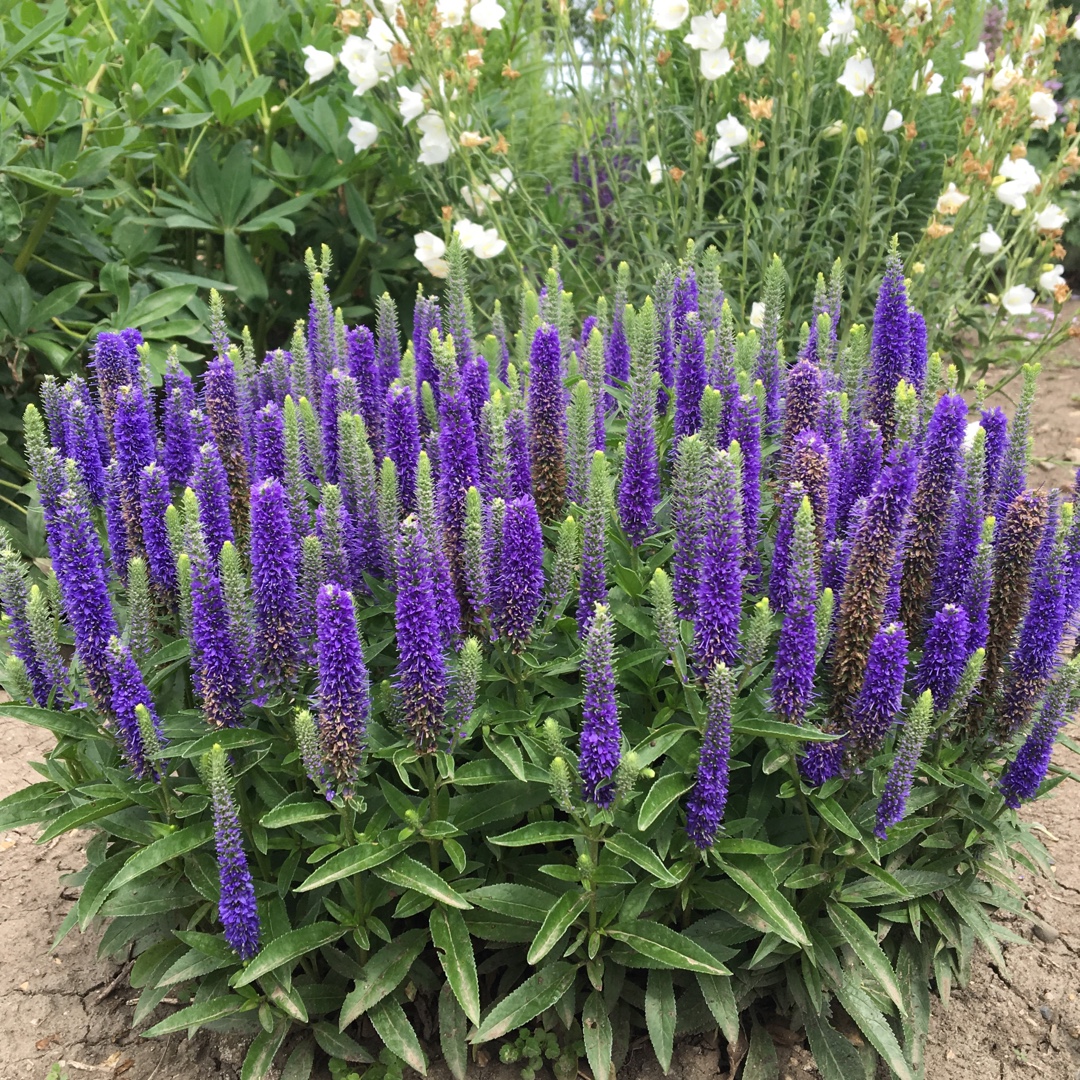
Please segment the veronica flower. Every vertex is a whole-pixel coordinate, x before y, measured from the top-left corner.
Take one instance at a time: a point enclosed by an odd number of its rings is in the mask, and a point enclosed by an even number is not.
[[[139,359],[136,346],[143,340],[136,330],[118,333],[102,332],[96,339],[91,367],[97,384],[98,400],[106,431],[111,445],[114,437],[114,419],[118,395],[121,387],[139,384]]]
[[[71,382],[65,387],[66,425],[66,454],[77,462],[80,478],[94,504],[100,507],[106,496],[106,486],[103,447],[107,449],[100,417],[88,393],[81,397],[66,393],[71,387]]]
[[[229,356],[219,356],[208,365],[204,381],[203,401],[228,483],[229,497],[229,514],[236,539],[242,546],[247,540],[250,491],[247,451],[233,364]]]
[[[333,582],[320,588],[317,599],[319,705],[317,729],[329,799],[338,793],[347,798],[352,795],[357,779],[370,711],[369,678],[362,651],[351,593]]]
[[[696,595],[700,572],[700,555],[704,526],[704,499],[709,478],[708,449],[699,435],[692,435],[682,440],[677,447],[671,498],[671,515],[675,533],[673,561],[673,587],[676,604],[682,618],[692,618],[696,607]]]
[[[874,314],[868,394],[868,418],[876,423],[881,431],[884,447],[890,446],[895,431],[894,396],[897,384],[908,375],[911,345],[910,334],[910,319],[902,263],[897,251],[893,249],[889,255]]]
[[[133,554],[143,554],[141,523],[138,501],[139,480],[142,469],[157,458],[151,415],[140,387],[136,385],[121,387],[115,404],[114,439],[118,489],[128,540],[128,550]]]
[[[418,294],[414,310],[413,331],[415,380],[418,393],[424,381],[429,383],[437,404],[439,393],[439,378],[438,369],[435,363],[431,345],[431,331],[436,329],[441,337],[442,331],[438,298],[425,296]],[[418,418],[423,429],[425,419],[422,412]]]
[[[840,774],[843,764],[845,740],[839,739],[831,741],[816,741],[809,744],[805,752],[797,761],[800,773],[807,783],[814,787],[819,787]]]
[[[524,496],[507,502],[502,521],[500,544],[500,556],[491,579],[492,630],[499,636],[507,640],[515,651],[520,651],[529,640],[542,603],[544,582],[543,567],[543,539],[536,507],[531,497]]]
[[[655,417],[656,396],[653,387],[653,355],[655,348],[655,337],[650,333],[645,346],[636,351],[626,434],[624,459],[618,492],[618,510],[620,522],[632,545],[639,546],[653,530],[655,509],[660,500],[660,482],[656,446]]]
[[[255,471],[256,480],[275,478],[284,482],[286,477],[285,426],[283,413],[276,403],[270,402],[256,413],[255,425],[256,460]]]
[[[157,781],[159,777],[158,767],[147,756],[148,750],[136,711],[137,705],[147,709],[158,743],[162,739],[161,724],[154,703],[140,672],[127,647],[116,636],[109,640],[107,663],[111,689],[108,713],[115,720],[117,735],[121,743],[124,756],[136,779]]]
[[[1035,381],[1040,369],[1038,365],[1025,364],[1023,368],[1023,387],[1008,435],[1008,441],[1003,452],[996,460],[1000,462],[999,473],[994,477],[995,515],[999,522],[1003,522],[1010,504],[1023,492],[1027,473],[1032,407],[1035,395]],[[988,457],[991,452],[988,438]],[[995,445],[994,454],[999,451]]]
[[[960,682],[968,656],[968,642],[970,635],[970,624],[965,608],[952,604],[947,604],[934,614],[927,633],[919,666],[914,680],[917,693],[928,689],[932,693],[935,709],[940,712],[948,707]]]
[[[299,648],[297,633],[299,599],[297,587],[300,576],[300,555],[289,517],[287,495],[280,481],[271,476],[253,488],[251,502],[251,572],[254,615],[254,647],[258,670],[266,685],[272,688],[293,678],[298,660]]]
[[[585,636],[596,605],[607,602],[606,530],[610,500],[610,482],[605,454],[598,451],[593,454],[586,503],[586,512],[582,525],[582,550],[579,598],[577,613],[579,637]]]
[[[939,609],[944,604],[960,604],[964,602],[976,557],[982,520],[984,498],[985,438],[980,428],[976,439],[966,456],[963,481],[958,487],[951,508],[934,579],[934,606]]]
[[[801,358],[787,373],[786,395],[784,401],[782,453],[789,454],[796,436],[804,431],[811,430],[817,431],[821,418],[824,391],[821,371],[814,362]]]
[[[210,791],[214,817],[215,848],[219,871],[220,895],[218,910],[226,941],[242,960],[250,960],[259,948],[260,925],[253,882],[244,851],[239,817],[231,789],[226,754],[220,745],[216,745],[207,756],[206,766],[207,782]]]
[[[156,586],[173,598],[177,594],[178,586],[175,558],[170,541],[166,524],[166,512],[171,504],[168,475],[160,465],[152,463],[143,470],[140,478],[139,501],[141,513],[141,526],[150,576]]]
[[[925,691],[912,708],[901,731],[895,754],[876,813],[875,835],[883,841],[887,836],[887,829],[902,820],[905,815],[912,784],[924,743],[929,733],[932,710],[932,697],[929,691]]]
[[[359,408],[367,430],[371,436],[373,448],[380,445],[382,426],[382,410],[384,406],[384,399],[380,392],[380,376],[377,365],[375,341],[371,331],[365,327],[346,330],[346,349],[347,371],[356,384],[359,401]]]
[[[611,328],[605,346],[605,360],[606,382],[611,386],[628,383],[630,379],[631,365],[631,352],[627,337],[626,324],[626,295],[627,273],[624,273],[625,263],[619,266],[618,286],[616,291]],[[609,411],[615,408],[615,400],[609,393],[606,404]]]
[[[226,474],[216,447],[213,443],[205,443],[199,449],[193,481],[193,487],[198,500],[199,516],[208,553],[211,559],[216,559],[224,543],[235,539],[229,512],[229,493]]]
[[[696,313],[692,313],[677,322],[677,351],[676,392],[674,431],[676,442],[698,431],[701,425],[701,400],[706,381],[705,345],[701,323]]]
[[[614,774],[620,759],[621,739],[613,662],[613,623],[607,606],[597,603],[588,621],[588,629],[584,641],[584,654],[581,664],[583,695],[581,740],[579,767],[583,788],[583,797],[603,809],[610,808],[615,798]]]
[[[699,851],[711,847],[718,834],[727,802],[729,782],[732,704],[735,694],[735,682],[732,670],[722,663],[718,663],[709,674],[706,687],[706,727],[698,763],[695,785],[687,801],[687,833]]]
[[[531,347],[528,410],[531,472],[537,507],[543,521],[552,521],[561,517],[565,497],[566,481],[565,443],[566,436],[565,398],[562,384],[561,351],[558,328],[542,324],[537,330]]]
[[[870,646],[862,685],[851,709],[850,722],[851,737],[865,754],[873,753],[884,740],[900,708],[907,661],[908,639],[903,627],[896,622],[878,631]]]
[[[3,546],[0,550],[0,603],[8,620],[6,637],[11,653],[24,663],[36,704],[47,709],[53,688],[49,681],[45,667],[34,644],[29,618],[30,583],[27,571],[21,558],[11,546],[7,531],[2,531]]]
[[[761,381],[765,391],[763,424],[764,434],[771,436],[778,431],[780,419],[781,384],[780,325],[785,302],[786,278],[783,263],[775,254],[765,272],[765,296],[762,318],[760,345],[756,365],[756,378]]]
[[[118,464],[114,458],[106,471],[106,487],[105,518],[110,560],[117,577],[126,584],[127,566],[132,555],[124,512],[123,486]]]
[[[385,416],[385,450],[397,469],[400,500],[406,511],[414,511],[416,504],[416,472],[420,449],[419,427],[414,397],[410,388],[401,383],[394,383],[387,392]]]
[[[801,483],[788,484],[778,495],[779,513],[770,568],[769,597],[772,608],[782,612],[787,608],[789,593],[795,518],[805,493]]]

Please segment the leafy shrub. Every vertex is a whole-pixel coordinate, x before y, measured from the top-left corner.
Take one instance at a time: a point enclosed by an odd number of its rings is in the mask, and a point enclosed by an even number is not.
[[[529,1077],[545,1058],[570,1077],[579,1053],[603,1080],[643,1029],[666,1071],[676,1035],[716,1028],[733,1044],[743,1027],[764,1070],[772,1050],[763,1022],[776,1009],[803,1026],[827,1080],[862,1076],[861,1054],[832,1025],[842,1007],[898,1078],[920,1073],[932,979],[942,996],[966,977],[976,941],[1000,957],[995,908],[1022,910],[1011,868],[1045,868],[1045,852],[1011,809],[1065,778],[1047,779],[1051,747],[1074,698],[1080,663],[1058,660],[1080,593],[1080,524],[1057,494],[1024,490],[1034,367],[1013,423],[991,408],[974,426],[909,302],[898,254],[890,255],[872,329],[840,326],[841,278],[836,274],[793,366],[782,360],[786,276],[778,258],[767,269],[762,329],[737,332],[713,250],[664,269],[654,298],[628,304],[629,280],[581,328],[553,267],[540,293],[525,292],[521,330],[478,338],[457,243],[444,302],[421,297],[404,354],[392,302],[380,305],[377,335],[346,327],[327,302],[328,256],[309,260],[314,308],[308,333],[262,360],[230,344],[214,298],[213,353],[199,393],[180,364],[170,364],[163,392],[149,388],[138,331],[98,337],[91,385],[75,377],[26,411],[27,444],[50,544],[52,571],[36,582],[10,548],[0,561],[8,646],[6,712],[57,734],[39,782],[0,803],[0,826],[43,822],[42,839],[92,826],[80,895],[61,932],[106,919],[102,952],[133,951],[140,1023],[171,993],[186,1002],[149,1034],[231,1025],[254,1035],[244,1075],[261,1076],[279,1052],[307,1076],[316,1044],[337,1061],[373,1062],[387,1078],[425,1068],[435,1039],[453,1075],[464,1077],[470,1049],[491,1041]]]

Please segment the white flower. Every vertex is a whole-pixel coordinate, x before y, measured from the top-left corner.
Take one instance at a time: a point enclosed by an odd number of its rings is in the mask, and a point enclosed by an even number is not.
[[[512,169],[508,166],[504,166],[493,173],[490,177],[491,185],[496,191],[506,193],[513,185],[513,174]]]
[[[502,21],[506,14],[506,9],[496,0],[477,0],[470,9],[469,16],[472,23],[482,30],[491,31],[499,29]]]
[[[346,70],[350,81],[355,86],[354,95],[361,96],[381,81],[390,78],[392,71],[389,59],[369,40],[352,35],[344,43],[339,59]]]
[[[1035,292],[1029,287],[1021,285],[1014,285],[1000,297],[1001,305],[1009,315],[1026,315],[1032,313],[1032,303],[1035,297]]]
[[[422,92],[403,86],[398,86],[397,92],[400,99],[399,104],[399,111],[405,125],[423,115],[425,108]]]
[[[1080,42],[1080,15],[1077,15],[1070,29],[1071,36]]]
[[[992,88],[996,93],[1001,93],[1011,88],[1020,76],[1020,73],[1009,56],[1004,56],[1000,66],[991,79]]]
[[[995,195],[1000,202],[1018,212],[1026,208],[1026,202],[1024,185],[1019,180],[1008,180],[994,188]]]
[[[932,0],[905,0],[900,11],[909,24],[926,22],[932,17]]]
[[[662,31],[674,31],[683,23],[689,14],[689,0],[652,0],[652,6],[651,11],[654,24]]]
[[[917,72],[912,83],[912,92],[917,91],[921,85],[926,85],[926,96],[935,96],[941,93],[941,89],[944,81],[943,76],[934,72],[934,64],[932,59],[927,61],[921,72]]]
[[[963,449],[968,452],[973,448],[976,436],[982,428],[981,421],[973,420],[968,423],[965,429],[965,433],[963,443]]]
[[[763,302],[753,302],[749,322],[751,326],[757,329],[761,329],[764,327],[765,305]]]
[[[1038,172],[1026,157],[1013,158],[1009,156],[1004,159],[998,171],[998,175],[1003,176],[1008,180],[1020,183],[1023,189],[1022,193],[1027,194],[1036,190],[1041,183],[1041,179]]]
[[[853,43],[858,38],[853,7],[851,3],[835,5],[831,7],[830,20],[827,27],[818,44],[819,52],[824,56],[830,55],[839,48]]]
[[[1057,119],[1057,106],[1052,93],[1042,90],[1037,90],[1030,95],[1029,106],[1032,119],[1032,126],[1042,130],[1048,130],[1051,124]]]
[[[842,74],[836,81],[853,96],[858,97],[864,96],[873,84],[875,77],[875,70],[872,62],[863,49],[859,49],[856,53],[847,58]]]
[[[1044,231],[1055,231],[1063,228],[1069,219],[1067,214],[1058,205],[1051,203],[1036,214],[1035,223],[1038,229]]]
[[[663,178],[663,170],[659,155],[655,155],[647,161],[645,166],[649,176],[650,183],[654,186],[660,184]]]
[[[484,231],[482,226],[468,219],[464,218],[456,222],[454,226],[454,231],[458,236],[464,249],[472,251],[480,239]]]
[[[983,74],[962,78],[960,87],[953,93],[953,97],[963,101],[968,96],[972,105],[979,105],[983,102],[985,77]]]
[[[730,147],[737,147],[747,142],[749,135],[748,129],[730,112],[726,118],[718,122],[715,129],[719,137]]]
[[[714,81],[727,74],[734,66],[729,50],[725,47],[714,50],[702,51],[700,55],[701,63],[701,73],[703,78],[708,81]]]
[[[356,117],[350,116],[347,136],[357,153],[364,151],[373,145],[377,138],[379,133],[377,126],[373,123]]]
[[[834,138],[843,135],[847,126],[844,121],[836,121],[823,129],[822,136],[825,138]]]
[[[979,236],[977,244],[978,250],[981,255],[985,257],[996,255],[1001,249],[1003,245],[1003,240],[992,226],[987,226],[984,232]]]
[[[745,44],[744,49],[747,64],[754,69],[764,64],[769,54],[771,46],[769,40],[751,36]]]
[[[691,18],[691,32],[684,37],[684,42],[692,48],[703,51],[719,49],[723,44],[727,26],[726,14],[714,15],[711,11]]]
[[[381,53],[390,53],[398,38],[387,22],[381,18],[375,17],[370,22],[367,33],[367,37]]]
[[[415,256],[428,270],[433,276],[441,278],[446,277],[448,272],[448,266],[445,260],[446,246],[442,239],[429,231],[423,231],[414,235],[415,251]]]
[[[437,0],[436,10],[443,26],[452,28],[459,26],[464,22],[466,11],[466,0]]]
[[[985,42],[980,42],[976,50],[967,52],[962,59],[962,64],[970,70],[977,73],[984,72],[989,65],[990,59],[987,53]]]
[[[889,133],[901,127],[903,123],[903,117],[900,111],[894,109],[890,109],[885,118],[882,129],[884,133]]]
[[[1043,272],[1040,276],[1038,282],[1040,289],[1047,293],[1053,293],[1060,285],[1065,284],[1064,277],[1064,268],[1062,264],[1057,264],[1050,269]]]
[[[1032,53],[1036,53],[1041,51],[1045,45],[1045,27],[1040,23],[1033,24],[1031,36],[1029,43],[1029,48]]]
[[[495,228],[481,229],[472,249],[474,254],[481,259],[487,259],[495,257],[502,253],[507,247],[506,241],[500,238]]]
[[[442,116],[430,111],[419,118],[417,125],[422,134],[420,141],[420,154],[417,161],[421,164],[433,165],[445,162],[453,151],[453,144],[448,136]]]
[[[507,191],[512,184],[513,178],[510,167],[504,167],[492,175],[489,183],[481,183],[474,188],[467,185],[461,187],[460,192],[463,200],[473,212],[480,214],[485,213],[489,206],[502,200],[502,193]]]
[[[306,45],[301,51],[305,54],[304,68],[310,82],[314,83],[328,76],[332,71],[335,64],[335,57],[331,53],[318,49],[312,45]]]
[[[946,191],[938,199],[936,209],[939,214],[946,215],[956,215],[964,204],[969,200],[970,196],[959,191],[954,183],[950,182]]]

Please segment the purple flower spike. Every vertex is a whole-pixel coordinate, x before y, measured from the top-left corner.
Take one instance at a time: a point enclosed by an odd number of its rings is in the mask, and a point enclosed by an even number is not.
[[[959,683],[968,655],[968,641],[970,634],[970,624],[966,611],[957,605],[947,604],[934,615],[927,633],[922,656],[915,678],[916,692],[931,690],[935,709],[940,712],[946,709]]]
[[[732,667],[738,662],[743,573],[741,564],[742,540],[735,471],[731,459],[725,451],[717,454],[705,500],[704,529],[694,623],[695,649],[698,670],[705,678],[719,662]]]
[[[1075,684],[1075,673],[1068,669],[1054,684],[1046,694],[1040,714],[1013,761],[1008,765],[1000,781],[1001,791],[1007,805],[1018,810],[1021,801],[1035,799],[1048,771],[1057,733],[1066,722],[1070,701],[1070,694]]]
[[[617,294],[610,333],[605,344],[605,361],[606,381],[608,385],[615,386],[628,383],[630,379],[631,363],[631,354],[625,327],[625,317],[626,299],[625,294],[621,292]],[[615,406],[615,399],[609,394],[607,398],[607,409],[612,410]]]
[[[870,755],[882,744],[900,710],[907,662],[908,639],[903,627],[896,622],[878,631],[870,646],[864,680],[853,706],[850,719],[851,738],[864,754]]]
[[[438,623],[428,545],[417,519],[411,515],[401,525],[397,546],[397,577],[396,620],[399,661],[396,682],[405,723],[420,753],[429,753],[435,749],[436,739],[445,727],[445,713],[449,684]]]
[[[438,298],[418,295],[414,311],[413,338],[416,388],[418,396],[423,383],[427,382],[431,388],[437,404],[439,400],[439,372],[434,360],[431,342],[431,330],[436,330],[441,337],[442,331]],[[426,418],[421,416],[420,421],[426,426]]]
[[[871,346],[868,397],[868,418],[876,423],[882,432],[883,443],[887,448],[892,444],[895,428],[894,397],[897,384],[909,374],[911,343],[911,332],[902,262],[894,247],[887,260],[885,272],[874,313]]]
[[[3,545],[0,549],[0,603],[9,622],[7,629],[7,644],[12,654],[24,663],[35,701],[42,708],[48,707],[53,685],[35,648],[28,617],[28,607],[30,595],[30,584],[26,568],[20,556],[11,547],[6,529],[0,535]]]
[[[603,453],[596,451],[592,459],[587,496],[587,502],[582,531],[582,549],[577,616],[579,638],[586,636],[596,605],[607,603],[607,583],[606,532],[610,492],[607,463]]]
[[[761,439],[761,418],[756,396],[751,394],[739,400],[736,432],[742,453],[742,484],[743,566],[750,581],[756,585],[761,575],[761,565],[759,549],[762,456]]]
[[[72,628],[77,652],[93,696],[100,708],[107,710],[111,695],[108,659],[109,639],[119,634],[108,591],[105,560],[99,537],[87,510],[75,492],[69,489],[61,495],[53,526],[58,535],[54,542],[54,569],[60,588],[63,605]]]
[[[560,343],[558,328],[543,324],[537,329],[531,349],[528,406],[531,470],[535,500],[542,521],[549,522],[561,519],[567,483],[567,473],[565,457],[566,435],[566,403],[562,380]]]
[[[779,513],[770,570],[769,597],[771,608],[781,613],[787,611],[791,579],[792,551],[796,515],[805,495],[802,485],[797,483],[788,485],[782,492],[778,493]]]
[[[115,721],[117,734],[121,742],[124,756],[136,779],[158,781],[159,775],[157,767],[147,756],[147,748],[135,708],[140,705],[146,708],[160,744],[162,738],[161,723],[152,698],[139,670],[128,649],[118,638],[112,637],[108,647],[108,669],[111,693],[108,712]]]
[[[166,399],[163,423],[164,437],[163,462],[172,486],[184,486],[189,482],[194,466],[196,451],[194,427],[192,417],[193,409],[188,409],[186,398],[181,388],[176,387]]]
[[[151,416],[140,385],[121,387],[115,403],[114,439],[118,489],[128,540],[128,549],[132,555],[144,554],[139,506],[139,484],[142,469],[156,460],[156,449]]]
[[[961,454],[966,426],[967,404],[960,395],[946,396],[940,399],[930,420],[923,448],[916,489],[911,508],[911,522],[906,540],[900,591],[900,617],[913,636],[920,636],[926,608],[932,590],[934,569],[937,565],[942,536],[947,522],[950,503],[960,470]]]
[[[687,832],[695,846],[701,851],[711,847],[717,836],[725,811],[729,786],[732,704],[735,694],[735,682],[732,670],[722,663],[716,665],[709,674],[706,688],[706,727],[699,759],[695,785],[687,801]]]
[[[347,330],[346,335],[349,374],[355,382],[360,403],[360,410],[374,453],[381,446],[382,434],[382,411],[384,399],[379,389],[380,379],[376,361],[375,340],[369,329],[365,327]]]
[[[106,471],[106,488],[105,519],[110,561],[118,578],[126,584],[127,572],[127,565],[132,555],[129,546],[128,534],[124,511],[123,488],[118,465],[114,459]]]
[[[701,425],[701,401],[706,381],[705,343],[701,324],[696,314],[691,313],[678,324],[678,336],[674,431],[675,442],[698,431]]]
[[[111,445],[114,433],[114,420],[117,398],[121,387],[129,385],[139,385],[139,361],[134,338],[123,333],[103,332],[96,339],[92,367],[97,386],[98,402]]]
[[[80,477],[93,503],[98,506],[102,505],[106,496],[106,485],[104,461],[102,450],[103,444],[107,449],[100,417],[84,386],[84,396],[66,392],[72,388],[73,379],[65,389],[64,399],[66,422],[66,446],[68,455],[77,461]]]
[[[1000,407],[995,407],[981,412],[981,425],[986,433],[984,487],[984,512],[989,514],[997,502],[998,488],[1002,465],[1009,447],[1008,419]]]
[[[170,596],[175,596],[178,591],[178,583],[175,559],[170,544],[166,523],[166,512],[171,503],[168,478],[164,469],[155,462],[144,469],[140,478],[140,496],[141,522],[150,578],[155,585]]]
[[[208,781],[213,809],[215,834],[215,848],[219,872],[220,896],[218,908],[225,940],[243,961],[250,960],[259,950],[260,928],[254,886],[244,850],[238,813],[231,789],[225,754],[220,746],[215,746],[208,756]]]
[[[329,798],[337,793],[350,798],[356,784],[370,710],[369,678],[358,633],[352,595],[332,582],[320,588],[317,600],[319,699],[318,732]]]
[[[887,837],[887,829],[902,820],[905,815],[912,784],[924,743],[929,731],[932,708],[932,695],[928,691],[923,693],[912,709],[901,732],[894,757],[877,810],[874,835],[884,841]]]
[[[778,642],[771,694],[774,711],[787,723],[802,724],[813,699],[817,641],[815,616],[818,597],[816,550],[812,509],[808,498],[803,497],[796,514],[786,593],[787,604]]]
[[[809,744],[804,755],[797,760],[800,773],[807,783],[814,787],[820,787],[830,780],[840,775],[843,763],[845,740],[839,739],[828,742],[815,741]]]
[[[256,456],[255,477],[259,480],[275,478],[284,482],[286,477],[284,428],[284,418],[281,408],[274,402],[269,402],[256,413],[255,428]]]
[[[241,547],[246,543],[249,525],[250,482],[244,428],[241,416],[234,368],[231,360],[226,356],[217,358],[208,365],[204,383],[204,408],[207,413],[228,483],[229,503],[229,514],[237,542]]]
[[[193,486],[198,500],[199,516],[208,553],[212,560],[216,560],[225,542],[235,540],[229,513],[229,494],[226,473],[214,443],[204,443],[199,449],[196,462]]]
[[[815,363],[802,358],[788,371],[784,411],[782,454],[789,454],[797,434],[808,430],[817,431],[820,423],[823,403],[823,381],[821,371]]]
[[[602,604],[596,604],[584,643],[584,654],[581,664],[583,695],[581,741],[579,763],[584,798],[602,809],[612,806],[616,792],[613,778],[620,760],[621,740],[613,663],[614,642],[612,620],[608,608]]]
[[[401,353],[401,345],[396,305],[390,295],[385,293],[377,301],[376,344],[377,367],[379,376],[378,389],[380,394],[385,395],[386,390],[400,375]]]
[[[254,615],[254,647],[264,685],[271,688],[291,681],[295,674],[299,656],[297,628],[299,599],[297,586],[300,575],[299,551],[289,515],[287,493],[278,478],[268,478],[252,490],[251,509],[251,574]]]
[[[505,420],[507,453],[509,462],[509,484],[508,497],[513,498],[532,494],[533,488],[528,424],[523,409],[514,409]]]
[[[498,636],[507,639],[514,651],[520,651],[528,642],[542,602],[544,581],[543,568],[543,541],[539,518],[535,504],[529,495],[508,501],[503,516],[499,564],[495,567],[491,586],[492,628]]]
[[[618,509],[620,524],[634,547],[640,545],[653,530],[655,509],[660,500],[660,482],[656,450],[655,413],[655,395],[652,388],[652,369],[635,375],[631,390],[631,395],[625,442],[625,452],[618,494]]]
[[[416,509],[416,477],[420,448],[419,427],[415,400],[411,389],[401,383],[396,383],[388,389],[386,400],[385,451],[394,463],[397,471],[400,500],[407,513]]]

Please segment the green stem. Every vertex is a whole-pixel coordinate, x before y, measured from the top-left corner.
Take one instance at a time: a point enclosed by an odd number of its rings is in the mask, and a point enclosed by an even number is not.
[[[25,275],[26,270],[37,246],[41,240],[60,202],[61,196],[51,193],[46,199],[39,213],[34,225],[14,263],[14,270],[21,275]]]

